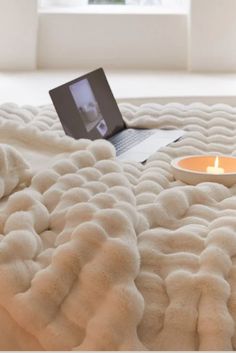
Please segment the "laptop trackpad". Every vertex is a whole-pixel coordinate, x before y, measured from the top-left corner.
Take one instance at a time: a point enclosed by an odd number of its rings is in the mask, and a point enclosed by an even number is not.
[[[120,154],[117,158],[121,160],[130,160],[138,162],[143,162],[162,147],[163,147],[179,139],[184,134],[184,130],[161,130],[155,129],[157,130],[150,130],[155,132],[145,139],[125,152]]]

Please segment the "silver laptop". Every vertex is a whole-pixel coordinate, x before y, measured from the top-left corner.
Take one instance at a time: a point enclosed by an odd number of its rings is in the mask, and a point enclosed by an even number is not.
[[[144,162],[148,157],[162,147],[167,145],[179,139],[184,134],[183,130],[142,129],[131,129],[126,127],[117,104],[107,80],[103,69],[100,68],[67,83],[48,91],[52,100],[66,134],[77,139],[82,138],[88,138],[93,140],[103,138],[111,142],[116,148],[117,157],[122,160],[128,160],[140,162]]]

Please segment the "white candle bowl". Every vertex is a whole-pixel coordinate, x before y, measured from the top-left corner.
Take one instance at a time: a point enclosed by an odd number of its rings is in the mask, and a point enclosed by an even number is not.
[[[171,163],[172,168],[174,176],[176,180],[180,180],[186,183],[191,185],[195,185],[204,182],[213,182],[220,183],[224,185],[229,187],[236,184],[236,157],[226,156],[219,156],[219,167],[223,169],[224,172],[219,174],[206,172],[212,168],[207,168],[213,166],[217,156],[207,155],[197,155],[195,156],[186,156],[174,159]],[[214,168],[211,169],[214,170]]]

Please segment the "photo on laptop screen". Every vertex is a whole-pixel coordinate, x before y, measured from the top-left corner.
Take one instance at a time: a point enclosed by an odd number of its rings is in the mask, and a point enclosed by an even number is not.
[[[69,88],[81,118],[83,122],[85,128],[87,132],[89,132],[96,127],[99,133],[103,136],[105,136],[108,130],[107,125],[102,114],[99,104],[95,97],[94,93],[88,79],[84,79],[69,86]]]

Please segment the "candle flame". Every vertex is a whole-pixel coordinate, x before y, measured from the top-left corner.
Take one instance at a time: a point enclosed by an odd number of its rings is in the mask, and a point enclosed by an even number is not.
[[[214,166],[216,168],[220,167],[219,166],[219,160],[218,155],[215,159]]]
[[[214,161],[214,166],[211,166],[207,167],[206,171],[208,172],[206,173],[217,174],[221,174],[225,173],[224,168],[220,167],[219,166],[220,162],[219,164],[219,157],[217,156]]]

